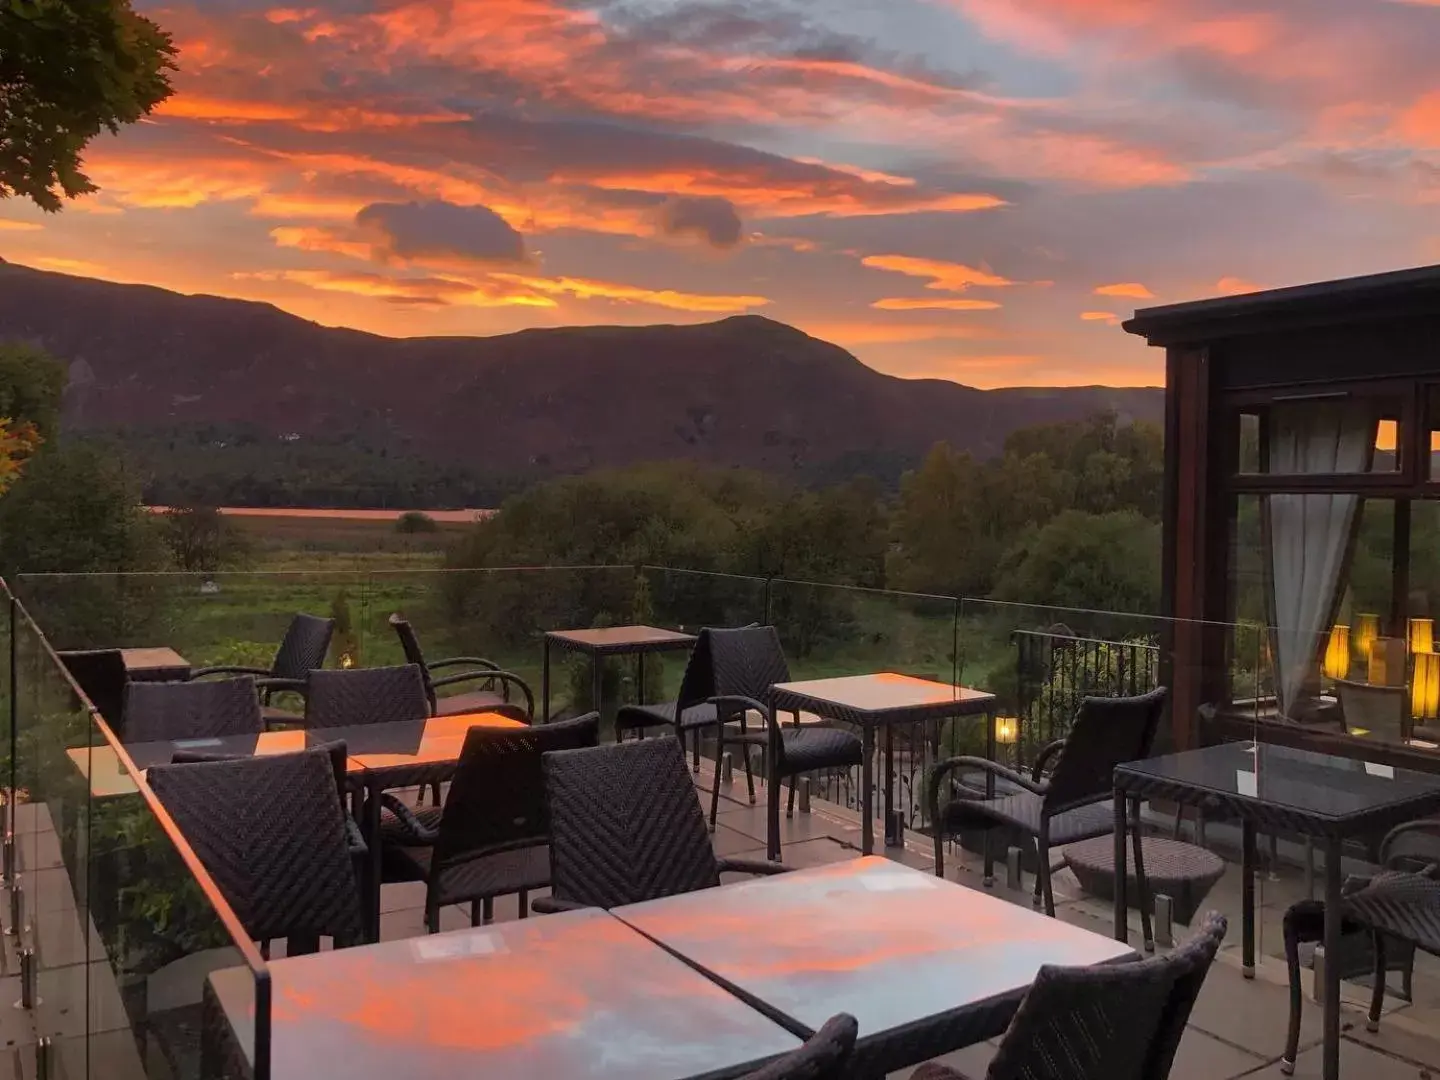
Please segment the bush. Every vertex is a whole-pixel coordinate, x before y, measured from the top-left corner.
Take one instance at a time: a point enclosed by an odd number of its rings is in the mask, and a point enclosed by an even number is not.
[[[396,532],[403,534],[423,534],[434,533],[438,531],[438,525],[432,517],[422,511],[413,510],[402,513],[398,518],[395,525]]]

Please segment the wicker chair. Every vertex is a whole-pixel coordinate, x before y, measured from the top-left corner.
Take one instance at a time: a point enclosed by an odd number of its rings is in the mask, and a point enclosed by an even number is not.
[[[310,671],[306,682],[305,728],[310,729],[426,720],[430,715],[421,670],[417,665],[408,664],[404,666]]]
[[[156,742],[192,738],[211,738],[235,735],[258,735],[264,728],[254,677],[243,676],[220,680],[197,682],[133,682],[126,686],[121,739],[128,743]]]
[[[502,711],[526,723],[533,722],[534,698],[531,688],[520,676],[502,669],[495,662],[480,657],[460,656],[427,662],[411,624],[399,614],[391,614],[387,620],[398,636],[407,662],[420,668],[432,716],[446,716],[485,711]],[[484,682],[483,688],[474,691],[441,697],[435,689],[473,681]],[[511,686],[519,687],[525,699],[524,709],[510,701]],[[434,671],[464,665],[468,670],[435,678]]]
[[[1381,686],[1336,679],[1333,686],[1347,730],[1361,729],[1376,740],[1400,743],[1408,741],[1410,724],[1409,709],[1409,692],[1405,686]]]
[[[986,1073],[986,1080],[1164,1080],[1169,1074],[1188,1019],[1227,929],[1225,917],[1213,912],[1206,916],[1199,931],[1170,954],[1137,962],[1081,968],[1042,966],[1014,1017]],[[966,1080],[963,1073],[933,1062],[916,1069],[911,1080]]]
[[[129,681],[122,651],[117,649],[100,650],[72,650],[58,653],[59,658],[76,683],[112,729],[118,731],[122,724],[125,689]]]
[[[702,732],[720,722],[718,710],[709,700],[714,695],[708,631],[702,630],[687,662],[676,699],[669,702],[623,705],[617,711],[615,719],[616,739],[620,740],[626,731],[644,731],[656,727],[670,727],[683,744],[686,734],[691,736],[694,756],[693,769],[698,773]],[[753,784],[748,756],[745,763],[753,801]]]
[[[1399,969],[1402,974],[1402,998],[1412,1000],[1414,951],[1418,949],[1440,956],[1440,819],[1407,822],[1388,832],[1380,847],[1381,869],[1372,877],[1353,877],[1343,887],[1341,956],[1326,961],[1342,963],[1341,977],[1368,971],[1372,976],[1372,1001],[1366,1028],[1377,1031],[1385,994],[1387,972]],[[1324,902],[1304,899],[1290,906],[1283,919],[1284,939],[1290,986],[1290,1012],[1286,1046],[1281,1062],[1282,1073],[1292,1075],[1298,1050],[1302,1010],[1299,947],[1304,942],[1323,942]]]
[[[839,728],[784,726],[768,706],[772,686],[790,679],[789,669],[776,630],[772,625],[731,629],[707,629],[701,633],[710,656],[713,679],[713,702],[724,719],[739,716],[738,730],[722,724],[719,728],[716,755],[717,765],[711,794],[710,827],[715,828],[721,778],[719,764],[727,746],[738,745],[747,758],[751,745],[766,747],[766,779],[770,811],[767,815],[767,850],[779,854],[778,807],[780,780],[790,780],[787,816],[793,815],[796,776],[819,770],[860,766],[863,761],[863,746],[859,736]],[[755,733],[747,730],[747,717],[750,710],[760,715],[763,729]],[[779,753],[769,753],[772,736]]]
[[[592,713],[571,720],[525,729],[470,728],[442,810],[414,811],[393,796],[383,796],[381,836],[385,881],[426,881],[426,923],[430,933],[438,933],[440,907],[469,901],[472,925],[492,920],[494,897],[518,892],[521,918],[528,914],[528,892],[550,885],[549,826],[541,761],[544,753],[596,746],[600,714]]]
[[[856,1019],[848,1014],[841,1013],[831,1018],[797,1050],[783,1056],[758,1070],[747,1075],[743,1080],[839,1080],[846,1075],[846,1066],[853,1050],[858,1028]]]
[[[1137,697],[1084,699],[1068,736],[1043,748],[1030,775],[1023,775],[982,757],[961,756],[939,763],[931,770],[928,787],[937,876],[944,876],[944,839],[968,827],[985,830],[984,884],[993,885],[994,863],[991,829],[1009,828],[1031,837],[1036,845],[1035,907],[1043,900],[1047,914],[1054,915],[1049,848],[1113,832],[1113,775],[1116,765],[1150,756],[1167,693],[1163,687]],[[941,793],[951,772],[964,766],[994,775],[1021,789],[1017,793],[989,800],[967,790],[952,790],[952,797],[942,804]],[[1139,822],[1135,814],[1134,842],[1137,877],[1146,942],[1152,941],[1141,852]],[[1053,758],[1054,769],[1046,779],[1043,768]]]
[[[218,675],[250,675],[258,678],[265,724],[298,722],[301,718],[298,714],[271,706],[271,697],[282,690],[304,694],[306,679],[310,671],[323,667],[334,629],[334,620],[300,613],[293,616],[269,669],[232,665],[222,665],[197,669],[191,673],[191,680]]]
[[[544,754],[542,761],[551,825],[551,897],[535,900],[534,910],[547,912],[584,907],[609,908],[717,886],[722,872],[773,874],[789,869],[777,863],[716,858],[681,743],[670,739],[653,739]]]
[[[297,952],[329,935],[337,946],[359,942],[362,936],[361,897],[347,839],[345,817],[336,794],[335,770],[330,749],[321,747],[289,754],[154,766],[147,773],[149,784],[173,818],[248,933],[256,941],[287,938],[287,952]]]

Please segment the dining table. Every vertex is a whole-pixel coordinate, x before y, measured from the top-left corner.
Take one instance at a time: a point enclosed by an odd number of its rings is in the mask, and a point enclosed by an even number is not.
[[[884,730],[884,816],[887,844],[903,843],[892,823],[894,812],[894,773],[893,740],[895,726],[971,716],[987,717],[987,758],[995,759],[995,694],[930,679],[893,672],[875,673],[779,683],[770,688],[770,704],[774,714],[808,712],[828,720],[851,724],[861,729],[862,753],[860,796],[862,823],[862,854],[869,855],[874,851],[873,806],[873,762],[877,730]],[[768,813],[769,859],[779,859],[779,785],[771,785]],[[778,731],[771,725],[769,753],[778,754]]]
[[[542,686],[541,723],[550,719],[552,647],[589,656],[591,664],[591,708],[601,709],[604,659],[627,655],[637,656],[636,684],[639,702],[643,703],[645,680],[645,659],[648,654],[687,650],[693,647],[697,639],[695,635],[647,625],[627,625],[607,627],[551,630],[545,633],[542,645]]]
[[[855,1015],[859,1026],[852,1073],[864,1076],[889,1074],[1002,1034],[1043,964],[1086,966],[1134,959],[1137,955],[1124,943],[883,857],[870,856],[615,908],[612,913],[801,1038],[809,1038],[836,1012]]]
[[[801,1044],[796,1035],[625,923],[597,908],[268,961],[268,1017],[256,1008],[256,979],[247,967],[227,967],[207,975],[203,1058],[244,1063],[255,1075],[257,1043],[268,1047],[268,1076],[277,1080],[332,1076],[355,1080],[389,1080],[409,1076],[438,1080],[716,1080],[743,1075]]]

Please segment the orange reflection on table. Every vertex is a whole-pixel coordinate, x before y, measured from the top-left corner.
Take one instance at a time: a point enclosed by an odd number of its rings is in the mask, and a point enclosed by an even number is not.
[[[353,755],[351,760],[368,769],[378,769],[432,762],[458,761],[468,730],[473,727],[502,728],[523,728],[527,726],[514,718],[497,712],[481,712],[433,718],[424,721],[423,732],[415,748],[393,753],[361,753]]]

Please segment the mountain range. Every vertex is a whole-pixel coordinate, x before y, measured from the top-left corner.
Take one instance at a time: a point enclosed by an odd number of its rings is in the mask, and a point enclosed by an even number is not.
[[[838,347],[763,316],[738,316],[700,325],[604,326],[529,330],[499,336],[391,338],[313,323],[266,304],[65,275],[0,263],[0,339],[22,339],[44,347],[70,365],[64,413],[67,430],[91,431],[243,426],[280,440],[354,440],[424,460],[488,472],[542,474],[677,458],[806,476],[863,471],[868,461],[914,462],[937,440],[989,457],[1017,427],[1075,419],[1112,409],[1123,419],[1159,420],[1163,394],[1159,389],[1103,387],[976,389],[943,380],[907,380],[881,374]]]

